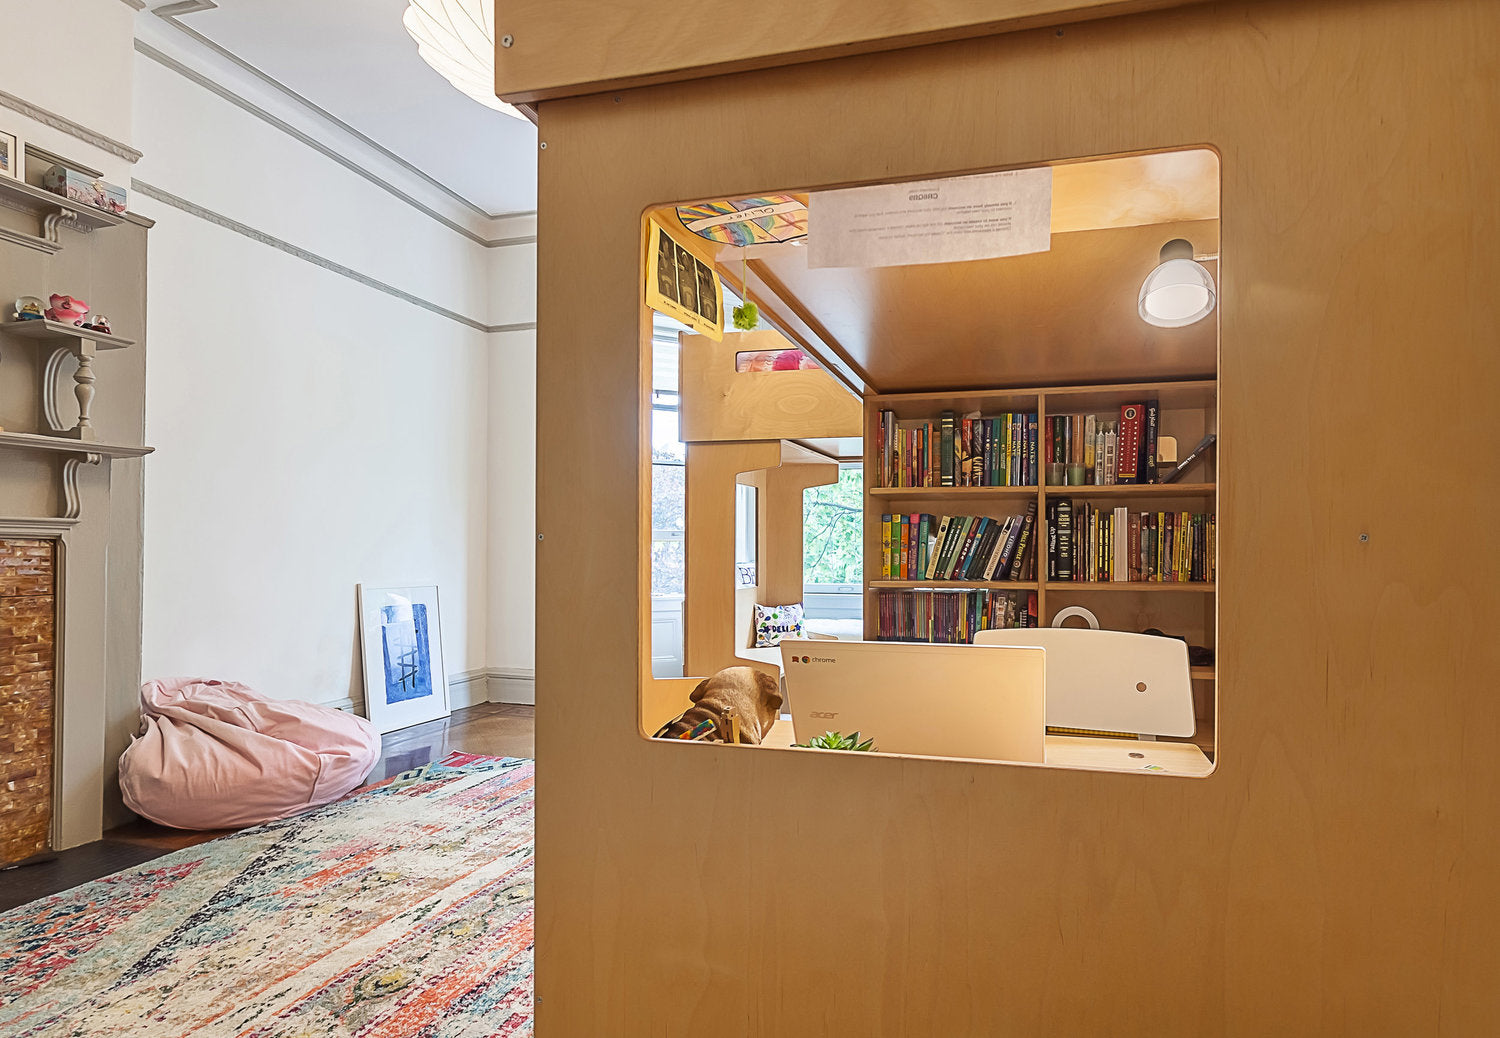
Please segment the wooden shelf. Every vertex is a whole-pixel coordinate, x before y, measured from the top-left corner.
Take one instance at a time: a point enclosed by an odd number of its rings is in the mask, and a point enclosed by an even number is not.
[[[0,325],[0,331],[17,337],[62,344],[75,339],[83,339],[95,342],[100,349],[121,349],[136,345],[134,340],[77,326],[44,319],[32,319],[6,322]]]
[[[0,177],[0,204],[10,208],[40,216],[59,211],[69,214],[68,222],[80,228],[90,230],[99,228],[117,226],[125,222],[125,217],[75,201],[9,177]]]
[[[1049,581],[1044,585],[1049,592],[1067,592],[1071,591],[1088,592],[1148,592],[1152,593],[1179,592],[1215,593],[1215,584],[1210,582],[1125,581],[1093,582],[1078,581]]]
[[[1039,489],[1035,486],[944,487],[871,487],[867,492],[873,498],[914,498],[960,500],[981,500],[998,497],[1034,497]]]
[[[953,580],[949,581],[935,580],[873,580],[867,582],[868,589],[904,589],[950,591],[959,591],[987,589],[994,590],[1036,591],[1039,586],[1036,581],[994,581],[990,582]]]
[[[1171,483],[1167,484],[1128,484],[1061,486],[1047,486],[1046,491],[1047,497],[1095,496],[1146,497],[1156,498],[1161,497],[1212,496],[1216,489],[1216,483]]]
[[[82,454],[94,454],[110,457],[140,457],[153,452],[153,447],[112,444],[66,437],[29,433],[0,431],[0,447],[10,447],[42,451]]]
[[[1215,759],[1215,728],[1214,723],[1211,719],[1197,718],[1195,722],[1195,734],[1189,737],[1162,737],[1159,741],[1163,742],[1186,743],[1191,743],[1197,746],[1211,761]]]
[[[1190,678],[1193,680],[1206,680],[1211,681],[1216,680],[1216,670],[1214,666],[1194,666],[1190,667]]]

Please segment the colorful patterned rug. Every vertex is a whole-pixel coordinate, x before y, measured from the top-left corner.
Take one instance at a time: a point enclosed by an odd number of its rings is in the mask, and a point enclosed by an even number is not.
[[[533,761],[457,754],[308,813],[202,844],[0,915],[0,1034],[10,1038],[145,1036],[149,1038],[325,1038],[473,1038],[532,1034]]]

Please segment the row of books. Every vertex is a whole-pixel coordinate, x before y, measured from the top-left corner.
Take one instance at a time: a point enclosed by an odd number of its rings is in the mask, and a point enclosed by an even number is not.
[[[881,411],[875,456],[879,459],[878,487],[929,487],[1036,486],[1038,479],[1038,413],[1009,412],[987,417],[974,413],[959,416],[947,409],[934,420],[897,420],[894,411]]]
[[[882,562],[880,580],[936,580],[991,581],[1035,579],[1036,503],[1031,501],[1025,514],[1001,518],[974,516],[948,516],[923,513],[882,515],[881,531]]]
[[[986,590],[882,590],[877,591],[877,614],[876,637],[880,640],[955,643],[970,643],[979,630],[1037,626],[1037,595],[1033,592]]]
[[[1216,578],[1216,517],[1210,513],[1166,512],[1134,512],[1122,507],[1102,509],[1086,503],[1078,505],[1068,498],[1048,503],[1048,581],[1116,581],[1213,582]]]
[[[1120,405],[1118,419],[1092,414],[1057,415],[1047,417],[1045,457],[1049,462],[1085,468],[1085,484],[1096,485],[1154,483],[1158,481],[1157,462],[1160,410],[1158,400]]]

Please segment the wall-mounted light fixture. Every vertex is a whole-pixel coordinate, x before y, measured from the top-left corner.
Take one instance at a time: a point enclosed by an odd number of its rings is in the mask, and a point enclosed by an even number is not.
[[[1205,267],[1193,259],[1193,245],[1185,239],[1174,239],[1163,246],[1160,253],[1160,263],[1145,279],[1139,294],[1139,314],[1147,323],[1160,327],[1183,327],[1199,321],[1212,312],[1216,304],[1216,290],[1213,277]]]

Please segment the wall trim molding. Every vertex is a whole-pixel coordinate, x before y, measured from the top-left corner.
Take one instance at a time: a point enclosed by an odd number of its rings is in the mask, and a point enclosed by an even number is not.
[[[190,215],[322,268],[466,326],[485,333],[535,329],[535,322],[490,325],[393,286],[332,260],[296,246],[277,237],[175,195],[151,184],[132,178],[131,190]]]
[[[136,51],[276,129],[379,188],[436,222],[482,246],[489,247],[488,239],[438,212],[404,191],[284,120],[249,101],[140,39],[136,39],[134,45]]]
[[[126,5],[137,11],[142,10],[146,8],[146,0],[122,0]]]
[[[0,90],[0,105],[125,160],[133,164],[142,158],[142,152],[73,120],[36,105],[8,92]]]
[[[181,16],[214,9],[219,5],[211,0],[184,0],[156,9],[153,13],[203,47],[218,55],[328,123],[340,129],[482,218],[493,220],[515,215],[511,213],[491,213],[407,160],[379,143],[298,92],[181,21]]]
[[[287,98],[319,121],[353,138],[392,164],[408,172],[483,219],[494,222],[536,216],[536,210],[491,213],[294,90],[180,21],[180,16],[215,9],[218,5],[210,0],[182,0],[151,12],[190,40]],[[361,177],[425,215],[487,249],[525,243],[524,238],[488,238],[443,215],[389,181],[339,153],[322,142],[138,38],[135,42],[135,50],[263,121]]]
[[[450,710],[462,709],[488,702],[534,703],[534,672],[529,669],[476,669],[448,676],[448,695]],[[346,712],[362,714],[364,703],[362,695],[359,699],[349,696],[319,704]],[[529,698],[494,698],[496,680],[510,682],[505,691],[508,696],[524,695]]]
[[[489,693],[488,701],[492,703],[504,703],[530,705],[535,705],[535,672],[533,668],[492,668],[487,671]]]

